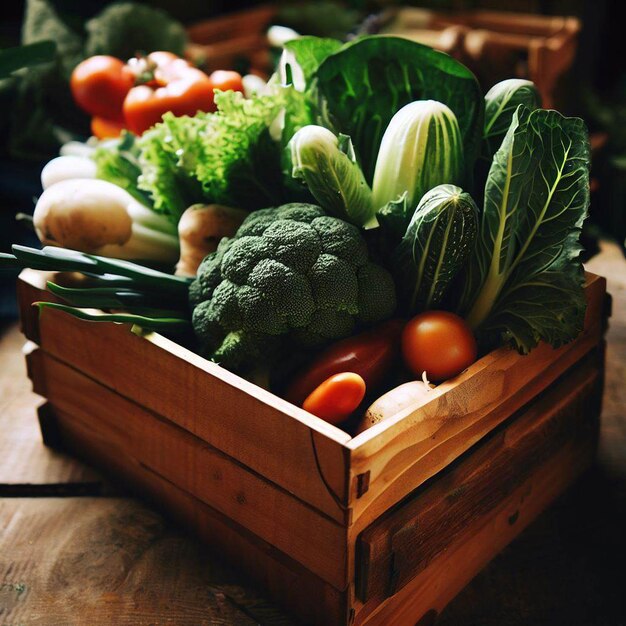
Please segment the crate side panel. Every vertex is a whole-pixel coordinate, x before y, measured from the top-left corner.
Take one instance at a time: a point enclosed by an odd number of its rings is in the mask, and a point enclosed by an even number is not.
[[[56,437],[62,448],[109,472],[125,485],[195,532],[209,546],[266,591],[275,602],[299,617],[306,624],[317,626],[348,626],[347,591],[339,591],[313,574],[299,563],[209,506],[151,471],[126,455],[108,440],[95,436],[91,426],[47,403],[47,409],[54,417],[54,426],[57,432]]]
[[[24,272],[21,276],[23,298],[20,306],[28,322],[29,334],[47,353],[81,371],[112,390],[185,429],[269,479],[339,522],[343,524],[348,517],[346,506],[348,459],[344,445],[350,439],[348,435],[246,381],[157,335],[150,340],[133,334],[127,325],[86,322],[54,310],[43,310],[32,329],[31,301],[51,299],[42,288],[45,283],[42,276]],[[324,456],[318,459],[312,438],[312,430],[319,438],[324,438]]]
[[[481,455],[470,455],[466,464],[459,466],[459,485],[435,480],[431,489],[413,503],[423,511],[424,536],[419,536],[414,530],[423,520],[419,513],[404,529],[396,528],[385,538],[379,533],[369,538],[370,557],[377,555],[384,559],[380,549],[384,542],[393,563],[380,561],[386,573],[379,575],[369,591],[374,593],[364,604],[358,601],[356,624],[412,626],[428,616],[435,618],[452,598],[500,551],[511,541],[592,463],[597,445],[599,392],[597,382],[588,377],[585,393],[571,396],[569,405],[561,405],[544,424],[529,437],[543,437],[542,447],[558,444],[540,463],[521,473],[521,479],[500,492],[493,508],[475,514],[470,511],[463,521],[463,527],[455,527],[455,502],[464,498],[465,478],[470,483],[481,473],[477,465]],[[559,423],[565,417],[569,420],[570,430],[563,430]],[[450,513],[441,518],[441,507],[450,508]],[[434,517],[439,517],[439,528],[434,528]],[[513,435],[518,443],[525,440],[518,435]],[[424,562],[415,559],[416,554],[423,555]],[[506,432],[503,451],[508,449]],[[473,503],[468,503],[468,510],[475,508]],[[455,482],[454,473],[448,478]]]
[[[38,349],[29,356],[29,363],[36,364],[45,381],[47,398],[55,407],[81,421],[90,428],[93,436],[112,445],[111,454],[123,454],[209,505],[304,565],[314,573],[339,589],[347,585],[345,561],[346,535],[344,527],[265,479],[255,474],[184,430],[168,423]]]
[[[351,461],[350,494],[353,510],[353,525],[349,531],[354,538],[366,527],[414,489],[451,463],[474,444],[545,389],[601,342],[605,281],[598,277],[590,277],[587,286],[588,308],[584,331],[576,340],[558,349],[542,344],[525,357],[507,348],[496,350],[477,362],[455,380],[443,384],[433,391],[433,399],[415,411],[409,410],[393,419],[390,425],[378,424],[380,431],[375,436],[361,435],[348,444],[352,448]],[[364,491],[359,488],[365,475],[368,488]]]
[[[376,605],[395,593],[421,572],[464,533],[466,527],[488,517],[494,509],[538,467],[549,459],[571,440],[594,440],[599,408],[600,387],[599,352],[594,352],[553,388],[515,418],[447,471],[436,477],[413,497],[379,520],[361,534],[359,541],[367,557],[361,560],[359,572],[359,595],[361,600]]]

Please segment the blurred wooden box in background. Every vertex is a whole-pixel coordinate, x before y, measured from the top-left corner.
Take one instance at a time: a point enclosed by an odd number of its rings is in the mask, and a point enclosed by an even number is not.
[[[526,78],[534,82],[542,95],[545,108],[555,108],[555,95],[559,81],[569,69],[575,57],[580,23],[576,17],[560,17],[478,10],[452,11],[447,12],[416,8],[386,9],[375,18],[374,25],[377,32],[405,37],[441,50],[455,57],[472,69],[485,89],[501,80],[513,77]],[[188,50],[189,57],[203,62],[208,70],[237,66],[243,59],[256,72],[267,75],[272,69],[266,33],[268,25],[277,19],[278,9],[272,5],[264,5],[257,8],[198,23],[187,30],[191,40]]]

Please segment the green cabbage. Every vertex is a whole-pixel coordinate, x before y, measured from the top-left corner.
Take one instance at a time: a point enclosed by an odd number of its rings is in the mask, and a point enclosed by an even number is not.
[[[355,159],[353,147],[349,137],[342,135],[338,138],[329,130],[320,126],[310,125],[299,130],[292,138],[290,144],[293,167],[293,176],[303,180],[314,197],[330,215],[341,218],[358,226],[373,227],[377,225],[373,207],[371,190],[365,181],[363,174]]]
[[[406,312],[411,315],[439,306],[451,283],[473,250],[476,238],[478,222],[478,209],[471,197],[460,188],[453,185],[439,185],[423,196],[394,257],[394,263],[399,296]]]
[[[410,103],[401,108],[392,118],[383,136],[376,164],[373,182],[373,194],[374,204],[378,210],[388,203],[397,200],[403,193],[407,192],[407,207],[411,211],[427,191],[440,184],[458,184],[463,176],[464,162],[461,136],[456,116],[445,104],[431,100],[424,100]]]

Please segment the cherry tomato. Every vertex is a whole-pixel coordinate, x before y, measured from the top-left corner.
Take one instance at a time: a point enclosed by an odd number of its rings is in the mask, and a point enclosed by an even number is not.
[[[366,384],[362,377],[352,372],[344,372],[331,376],[320,385],[304,400],[303,409],[319,417],[332,424],[337,424],[343,421],[357,408],[364,398],[366,390]]]
[[[128,92],[123,105],[124,116],[129,129],[139,135],[160,121],[166,112],[172,112],[175,116],[194,115],[199,111],[214,111],[214,88],[212,80],[202,71],[192,66],[182,58],[171,59],[170,53],[155,52],[146,57],[146,69],[153,76],[143,84],[134,87]]]
[[[229,90],[243,92],[244,91],[243,87],[242,76],[238,73],[234,71],[222,70],[216,70],[209,76],[215,89],[225,91]]]
[[[91,115],[111,120],[123,121],[122,109],[124,100],[134,83],[134,78],[125,68],[125,64],[120,60],[111,56],[99,55],[88,58],[76,66],[72,73],[70,84],[73,96],[78,105]]]
[[[406,324],[402,337],[402,352],[406,365],[419,378],[425,370],[430,381],[442,381],[457,375],[476,360],[477,348],[475,339],[470,329],[464,320],[456,314],[444,311],[428,311],[415,317]]]
[[[375,389],[383,380],[399,354],[400,340],[404,322],[398,319],[385,322],[369,330],[352,337],[341,340],[333,344],[319,354],[302,370],[296,374],[285,394],[286,399],[296,405],[301,405],[304,399],[322,382],[334,374],[349,371],[359,374],[364,380],[369,389]]]
[[[94,116],[91,121],[91,131],[93,135],[100,139],[113,138],[118,138],[125,126],[123,123],[114,120],[110,120],[100,117]]]

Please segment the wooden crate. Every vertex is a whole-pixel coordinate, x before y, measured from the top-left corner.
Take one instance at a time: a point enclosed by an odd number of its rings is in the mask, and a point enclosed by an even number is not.
[[[44,289],[45,275],[26,270],[20,276],[19,291],[29,373],[36,392],[48,399],[39,415],[44,438],[115,474],[189,526],[263,586],[272,597],[307,623],[329,626],[353,624],[408,626],[431,623],[452,597],[591,463],[595,451],[602,383],[605,279],[587,274],[586,292],[588,304],[584,333],[558,350],[542,344],[526,357],[504,347],[491,352],[454,379],[439,386],[422,409],[402,413],[354,437],[156,334],[136,335],[128,325],[89,323],[48,308],[39,317],[32,301],[52,298]]]

